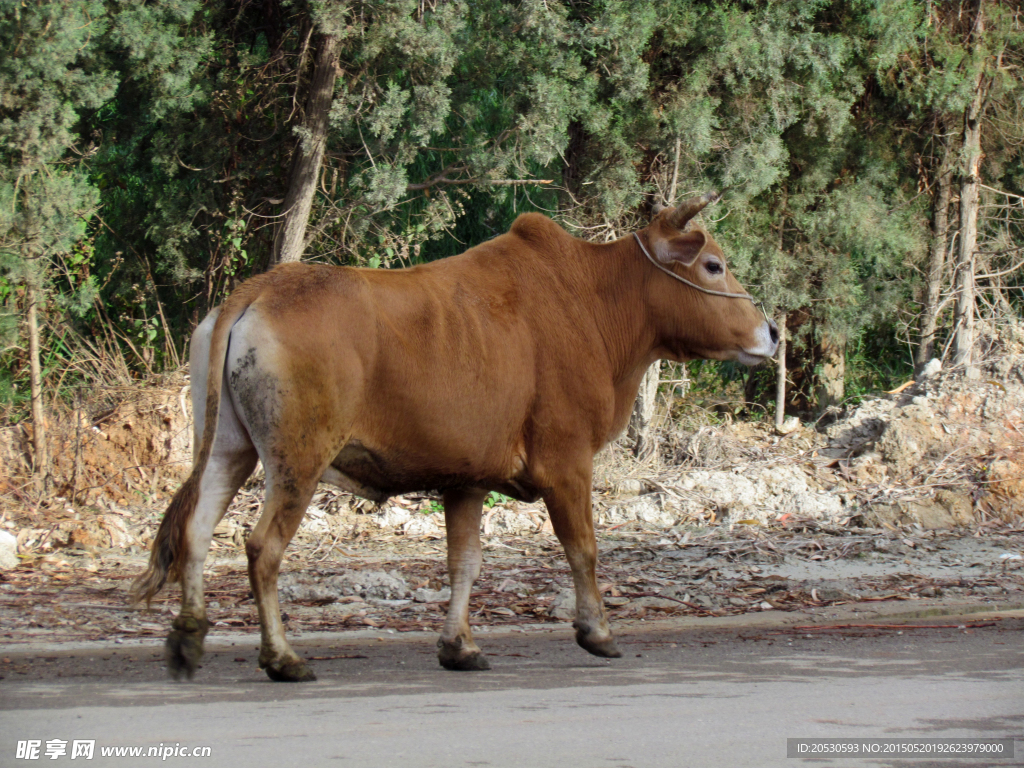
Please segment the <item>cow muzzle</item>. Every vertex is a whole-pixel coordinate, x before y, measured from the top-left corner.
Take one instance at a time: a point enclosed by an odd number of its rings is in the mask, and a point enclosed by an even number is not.
[[[738,356],[738,361],[746,365],[756,365],[775,356],[778,349],[779,341],[778,325],[774,321],[767,318],[755,331],[753,346],[743,349]]]

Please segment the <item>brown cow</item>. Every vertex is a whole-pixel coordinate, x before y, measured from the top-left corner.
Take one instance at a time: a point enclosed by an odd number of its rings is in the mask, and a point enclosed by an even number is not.
[[[287,264],[247,281],[197,328],[190,351],[197,449],[192,473],[171,502],[154,541],[149,567],[132,588],[136,599],[149,600],[169,578],[182,583],[182,607],[166,643],[170,674],[194,674],[208,627],[203,592],[203,568],[214,528],[259,459],[266,470],[266,499],[262,514],[246,545],[250,580],[263,633],[259,663],[274,681],[304,681],[316,678],[284,638],[276,583],[282,556],[321,480],[376,501],[412,490],[439,489],[443,492],[452,598],[439,643],[439,662],[448,669],[487,669],[488,662],[472,638],[467,616],[470,592],[482,564],[479,532],[483,499],[492,489],[527,502],[543,498],[570,565],[577,598],[575,626],[577,643],[596,656],[619,657],[595,580],[596,546],[591,508],[592,456],[625,428],[642,376],[654,360],[718,359],[756,364],[775,354],[778,332],[729,273],[720,248],[703,229],[686,223],[717,195],[709,194],[658,214],[647,229],[612,243],[596,245],[573,238],[544,215],[522,214],[508,233],[451,258],[398,271]]]

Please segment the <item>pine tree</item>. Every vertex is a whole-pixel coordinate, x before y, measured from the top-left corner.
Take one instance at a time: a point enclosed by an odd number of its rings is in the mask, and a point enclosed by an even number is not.
[[[79,110],[99,107],[110,96],[116,82],[107,74],[90,72],[89,60],[94,54],[93,41],[105,33],[104,3],[87,0],[57,0],[31,3],[5,2],[0,17],[0,46],[6,53],[0,60],[0,268],[7,283],[22,287],[29,348],[31,401],[34,433],[34,469],[44,487],[47,481],[48,461],[40,363],[40,308],[45,306],[53,265],[83,236],[88,212],[96,206],[97,195],[77,162],[89,150],[78,142],[74,131]],[[87,293],[95,289],[89,282],[81,288]]]

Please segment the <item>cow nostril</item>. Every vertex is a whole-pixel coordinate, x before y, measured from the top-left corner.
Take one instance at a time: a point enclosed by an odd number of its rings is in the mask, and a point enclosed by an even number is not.
[[[779,344],[779,334],[777,325],[775,321],[769,320],[768,324],[769,328],[770,337],[773,344]]]

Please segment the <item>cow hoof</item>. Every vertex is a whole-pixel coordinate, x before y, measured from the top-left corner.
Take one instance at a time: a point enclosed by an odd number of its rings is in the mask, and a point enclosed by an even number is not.
[[[316,676],[307,666],[304,662],[300,660],[279,664],[270,664],[265,666],[265,672],[272,681],[277,682],[312,682],[316,680]]]
[[[581,631],[577,631],[576,638],[578,645],[590,653],[596,656],[608,658],[618,658],[622,656],[621,652],[617,647],[614,637],[609,635],[603,638],[594,637],[593,634]]]
[[[177,680],[183,676],[192,679],[204,653],[204,639],[209,627],[209,621],[179,616],[172,623],[172,630],[169,634],[165,643],[165,659],[169,673],[173,679]]]
[[[485,671],[491,668],[487,659],[482,652],[477,651],[463,656],[447,655],[443,653],[439,653],[439,662],[446,669],[456,671]]]
[[[471,639],[467,640],[461,636],[452,641],[438,640],[437,645],[439,662],[445,669],[457,671],[481,671],[490,669],[490,664],[484,655]]]

